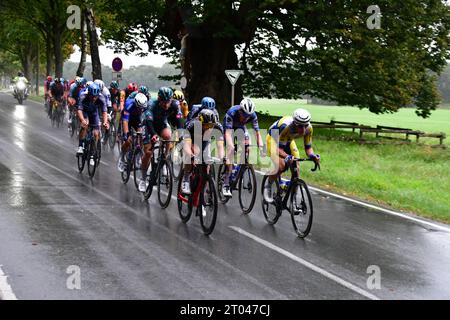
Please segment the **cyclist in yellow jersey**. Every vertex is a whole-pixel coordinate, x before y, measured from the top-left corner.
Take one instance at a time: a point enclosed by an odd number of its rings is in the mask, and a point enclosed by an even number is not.
[[[313,128],[310,123],[311,119],[311,115],[306,109],[296,109],[292,116],[286,116],[278,120],[270,128],[266,140],[268,153],[275,166],[278,170],[269,176],[268,183],[265,187],[264,196],[269,203],[272,198],[271,192],[272,190],[271,185],[278,177],[281,173],[288,169],[294,157],[295,158],[299,158],[300,154],[296,144],[295,139],[303,137],[305,151],[308,157],[316,162],[320,162],[320,155],[314,153],[312,146],[312,142]]]

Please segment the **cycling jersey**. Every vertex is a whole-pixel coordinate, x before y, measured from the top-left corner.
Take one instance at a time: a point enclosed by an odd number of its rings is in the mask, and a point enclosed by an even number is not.
[[[121,118],[125,121],[129,121],[131,117],[132,118],[136,118],[140,119],[141,116],[143,112],[142,113],[142,109],[137,106],[134,100],[135,99],[128,98],[125,103],[125,105],[123,113],[123,118]]]
[[[231,107],[227,112],[224,119],[223,126],[225,130],[230,129],[246,129],[246,124],[251,122],[254,130],[259,131],[259,126],[257,116],[255,112],[249,115],[242,111],[241,105],[236,105],[238,106]]]
[[[287,116],[280,119],[273,124],[269,129],[269,135],[273,138],[273,130],[279,129],[279,145],[285,146],[297,138],[304,137],[304,142],[305,148],[310,148],[312,145],[312,141],[313,129],[311,125],[305,128],[300,127],[300,128],[294,126],[293,121],[293,117]]]
[[[90,126],[97,129],[99,128],[100,121],[99,110],[103,113],[103,112],[107,112],[107,106],[104,100],[100,94],[98,99],[94,101],[92,96],[88,94],[88,89],[86,89],[81,93],[82,101],[81,98],[77,109],[83,111],[84,117],[88,117]]]
[[[64,89],[65,89],[63,84],[59,83],[52,82],[50,85],[50,91],[54,99],[55,98],[57,100],[61,100],[61,99],[64,95]]]
[[[303,137],[305,149],[310,149],[312,146],[312,141],[313,129],[311,125],[307,127],[298,127],[294,126],[293,122],[293,118],[291,116],[287,116],[280,119],[273,124],[269,129],[268,134],[266,139],[267,147],[269,155],[275,155],[277,151],[275,147],[277,142],[278,142],[278,147],[284,150],[288,154],[290,154],[297,158],[300,157],[296,143],[295,139]],[[278,130],[278,141],[276,141],[275,138],[275,130]]]
[[[175,119],[177,120],[176,127],[179,128],[182,126],[178,123],[181,117],[181,112],[179,106],[176,104],[171,103],[170,107],[166,110],[160,106],[160,102],[157,100],[153,100],[149,103],[149,107],[144,111],[141,118],[143,127],[144,144],[150,143],[150,139],[156,134],[160,135],[163,129],[168,128],[168,119],[171,115],[175,115]]]
[[[111,96],[111,100],[112,104],[114,104],[118,105],[123,101],[125,101],[125,91],[123,90],[116,90],[116,93],[113,93],[113,89],[112,88],[108,89],[110,90]]]
[[[188,104],[186,100],[184,100],[180,102],[180,108],[183,118],[186,119],[189,113],[189,108]]]
[[[111,99],[111,95],[109,89],[105,86],[104,86],[102,91],[101,93],[105,98],[106,104],[108,108],[111,108],[112,106]]]
[[[81,92],[84,88],[77,86],[77,84],[75,83],[73,83],[70,88],[69,93],[69,97],[75,99],[77,104],[78,104]]]
[[[168,117],[168,123],[172,126],[177,129],[181,129],[182,127],[181,119],[183,118],[180,106],[180,102],[177,100],[172,100],[171,105],[169,108],[170,111]]]

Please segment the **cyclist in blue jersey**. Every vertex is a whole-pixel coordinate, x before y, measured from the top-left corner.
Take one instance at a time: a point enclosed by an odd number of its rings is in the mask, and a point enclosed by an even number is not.
[[[78,106],[78,116],[82,127],[80,131],[79,138],[79,147],[77,153],[79,155],[83,154],[83,149],[84,138],[86,137],[88,125],[94,129],[94,136],[97,141],[100,137],[99,133],[100,125],[100,119],[99,110],[101,110],[102,116],[102,125],[107,129],[109,128],[109,124],[107,120],[107,106],[105,102],[101,97],[101,92],[99,86],[96,84],[92,84],[82,92]]]
[[[124,142],[121,149],[122,151],[118,166],[119,171],[122,172],[125,170],[126,165],[125,161],[124,156],[128,151],[131,146],[132,142],[132,136],[129,134],[131,126],[136,132],[141,132],[141,117],[144,111],[148,105],[148,101],[146,96],[142,93],[138,93],[134,98],[130,97],[126,100],[122,118],[123,134],[123,140]]]
[[[252,100],[248,98],[244,98],[239,105],[234,106],[229,109],[225,115],[223,125],[225,132],[225,143],[227,147],[227,160],[226,170],[222,192],[224,196],[228,197],[232,196],[230,188],[230,176],[232,169],[232,163],[228,163],[234,158],[234,144],[233,137],[236,130],[243,130],[244,134],[244,145],[250,145],[250,136],[246,127],[248,123],[252,124],[253,128],[256,132],[257,143],[261,153],[263,148],[263,141],[260,132],[257,116],[255,110],[256,110],[255,105]]]

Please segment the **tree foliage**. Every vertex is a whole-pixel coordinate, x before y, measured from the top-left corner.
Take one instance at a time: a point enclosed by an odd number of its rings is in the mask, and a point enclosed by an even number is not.
[[[113,45],[115,49],[126,53],[137,52],[144,55],[148,52],[159,52],[176,58],[180,45],[177,34],[184,26],[193,38],[199,38],[206,48],[219,39],[225,40],[240,53],[235,66],[244,69],[243,88],[246,94],[259,97],[298,98],[306,94],[368,109],[375,113],[394,112],[403,107],[416,103],[419,115],[426,117],[436,106],[435,83],[429,72],[440,74],[449,56],[449,37],[450,23],[447,6],[440,0],[407,0],[400,2],[392,0],[381,0],[376,2],[381,11],[381,28],[370,30],[365,23],[371,14],[366,11],[373,2],[367,0],[277,1],[273,0],[257,1],[250,0],[236,1],[173,1],[117,0],[108,2],[108,7],[104,8],[113,18],[101,24],[105,36]],[[193,55],[205,58],[201,49],[196,47]],[[142,42],[147,44],[146,48],[139,47]],[[224,77],[222,73],[215,77]],[[213,67],[210,72],[217,72]]]

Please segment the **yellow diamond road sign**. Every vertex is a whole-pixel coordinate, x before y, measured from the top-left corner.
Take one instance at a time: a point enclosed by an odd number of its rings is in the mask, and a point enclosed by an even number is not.
[[[242,70],[225,70],[225,73],[229,80],[232,86],[234,86],[240,76],[243,72]]]

